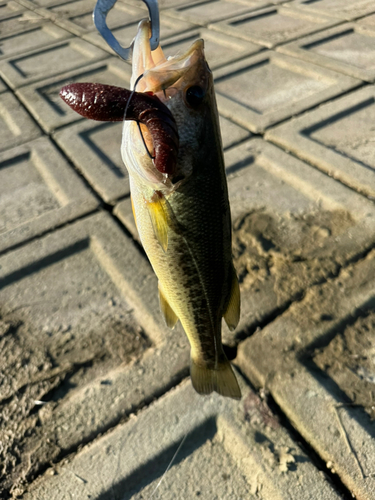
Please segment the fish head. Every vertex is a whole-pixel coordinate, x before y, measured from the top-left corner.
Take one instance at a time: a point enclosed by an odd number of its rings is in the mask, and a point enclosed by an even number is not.
[[[207,147],[214,146],[213,142],[219,141],[219,149],[222,157],[222,150],[212,75],[205,58],[203,40],[196,40],[185,53],[166,58],[160,46],[153,52],[150,47],[150,22],[141,20],[134,42],[133,50],[131,88],[139,92],[149,92],[155,95],[169,108],[177,124],[179,139],[179,149],[176,169],[173,175],[164,174],[156,170],[152,163],[149,152],[153,150],[152,138],[145,125],[138,126],[135,122],[124,122],[122,153],[124,161],[130,171],[130,175],[134,175],[144,184],[148,185],[151,190],[158,190],[167,194],[172,192],[191,176],[205,153]],[[130,142],[132,146],[132,152],[128,152]]]

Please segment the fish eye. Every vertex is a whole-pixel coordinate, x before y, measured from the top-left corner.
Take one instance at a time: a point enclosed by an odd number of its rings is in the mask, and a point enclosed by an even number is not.
[[[193,108],[197,108],[202,102],[205,96],[205,92],[203,88],[199,86],[192,86],[187,89],[186,94],[186,100],[189,106]]]

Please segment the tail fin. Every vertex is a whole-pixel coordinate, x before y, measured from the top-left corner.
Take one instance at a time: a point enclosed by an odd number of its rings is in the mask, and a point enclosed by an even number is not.
[[[221,395],[237,399],[241,399],[241,391],[236,378],[229,361],[225,360],[219,364],[217,369],[210,369],[202,363],[198,363],[191,357],[191,365],[190,369],[192,384],[195,390],[200,394],[209,394],[214,391],[215,391]]]

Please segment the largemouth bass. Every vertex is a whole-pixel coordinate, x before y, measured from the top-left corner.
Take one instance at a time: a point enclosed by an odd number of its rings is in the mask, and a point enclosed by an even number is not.
[[[151,123],[159,118],[147,121],[125,116],[121,149],[122,157],[129,173],[133,212],[141,241],[159,281],[159,293],[160,307],[167,325],[173,329],[179,319],[191,344],[191,378],[193,387],[199,394],[208,394],[215,391],[224,396],[240,398],[241,394],[237,380],[223,349],[221,339],[221,325],[223,316],[230,330],[236,329],[240,314],[240,295],[238,281],[232,260],[231,239],[231,220],[217,109],[212,74],[205,59],[203,40],[197,40],[186,53],[167,59],[160,48],[151,51],[149,39],[150,27],[148,21],[141,21],[134,41],[131,86],[140,95],[156,97],[169,109],[161,114],[170,125],[162,132],[164,161],[157,151],[159,144]],[[173,128],[175,123],[179,136]],[[170,112],[172,118],[166,116]]]
[[[142,22],[134,43],[132,85],[143,75],[137,86],[137,91],[154,93],[169,108],[176,122],[179,136],[179,147],[176,170],[172,175],[156,172],[148,155],[136,124],[125,121],[121,151],[124,162],[129,172],[133,210],[141,241],[159,281],[160,306],[168,326],[172,328],[179,319],[191,343],[191,377],[193,386],[198,393],[205,394],[215,391],[223,395],[238,398],[241,394],[236,378],[222,348],[221,337],[221,324],[223,316],[231,330],[238,325],[240,310],[240,298],[238,282],[232,261],[230,212],[217,109],[212,76],[205,59],[203,41],[197,40],[185,54],[167,60],[160,48],[151,53],[149,41],[149,27],[147,22]]]

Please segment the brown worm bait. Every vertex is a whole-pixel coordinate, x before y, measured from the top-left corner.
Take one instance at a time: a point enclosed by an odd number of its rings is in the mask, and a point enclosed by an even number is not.
[[[95,83],[73,83],[63,87],[60,92],[60,97],[75,111],[84,117],[99,121],[115,121],[132,120],[145,125],[148,129],[152,138],[154,149],[153,159],[155,167],[159,172],[171,175],[175,174],[179,143],[179,138],[176,121],[170,111],[160,100],[157,96],[150,93],[133,92],[123,88]]]

